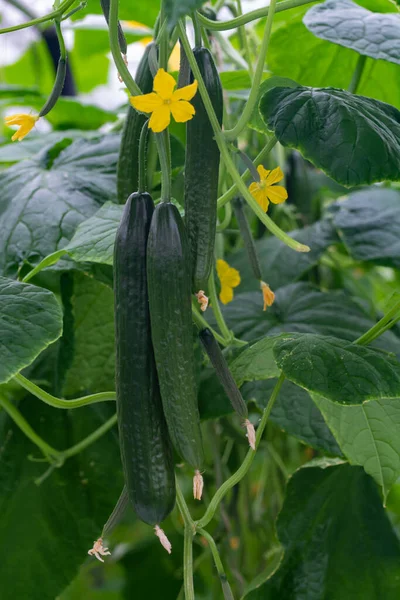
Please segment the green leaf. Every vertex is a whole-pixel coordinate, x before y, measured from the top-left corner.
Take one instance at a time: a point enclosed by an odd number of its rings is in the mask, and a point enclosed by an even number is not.
[[[290,334],[282,334],[276,336],[264,338],[249,347],[245,348],[241,354],[230,364],[230,369],[239,387],[246,381],[264,380],[280,376],[280,369],[277,367],[273,353],[273,348],[277,339],[283,339]]]
[[[32,363],[35,358],[50,344],[60,337],[62,330],[62,313],[61,308],[52,292],[35,286],[0,277],[0,383],[7,382],[22,369]]]
[[[260,103],[260,111],[266,123],[283,145],[296,148],[316,166],[322,169],[335,180],[347,186],[352,186],[386,180],[397,180],[400,172],[400,112],[390,105],[338,89],[330,88],[325,89],[298,87],[293,89],[287,88],[274,88],[265,94]]]
[[[255,245],[260,264],[270,287],[275,291],[282,286],[298,280],[308,271],[317,264],[320,257],[327,247],[337,242],[337,235],[329,220],[323,220],[303,229],[292,231],[289,236],[310,247],[310,252],[304,253],[295,252],[277,238],[272,236],[255,241]],[[249,267],[249,261],[247,251],[243,249],[229,256],[229,264],[239,270],[241,277],[240,291],[251,291],[257,289],[259,285]]]
[[[98,137],[98,132],[94,132],[78,130],[68,130],[60,132],[58,131],[50,132],[45,135],[36,135],[32,132],[28,137],[24,139],[23,143],[18,143],[8,142],[0,146],[0,163],[13,163],[29,159],[34,159],[37,154],[44,148],[58,143],[65,139],[75,140],[81,138]]]
[[[187,15],[200,8],[204,4],[205,0],[165,0],[164,7],[165,5],[165,13],[171,28],[178,22],[178,20]]]
[[[341,456],[342,452],[338,444],[327,425],[320,411],[307,392],[289,381],[285,380],[271,413],[270,420],[283,430],[315,449],[320,449],[332,455]],[[241,389],[243,397],[247,402],[252,400],[262,410],[266,407],[276,383],[277,379],[270,379],[265,381],[254,381],[245,383]]]
[[[305,6],[278,13],[273,20],[276,28],[271,37],[268,53],[268,66],[274,75],[290,78],[305,86],[322,87],[333,86],[331,87],[346,89],[349,85],[357,63],[358,55],[354,51],[318,38],[308,31],[302,21],[310,6]],[[377,99],[393,105],[400,109],[400,66],[384,61],[377,61],[371,58],[367,58],[359,85],[357,90],[359,94]],[[388,11],[393,13],[395,6],[388,0],[380,1],[374,0],[357,2],[372,10]],[[295,45],[292,40],[297,40]]]
[[[341,449],[351,464],[362,466],[366,472],[374,478],[378,485],[382,487],[384,502],[391,488],[400,475],[400,398],[390,399],[374,400],[359,406],[341,406],[314,394],[313,399],[323,415],[326,422],[336,439]]]
[[[371,348],[349,343],[336,338],[310,334],[294,334],[275,343],[273,352],[278,366],[284,373],[288,379],[311,392],[318,394],[335,402],[348,405],[359,404],[372,399],[395,398],[400,396],[400,364],[393,356]]]
[[[107,389],[114,389],[114,328],[113,291],[107,286],[83,274],[76,273],[74,280],[74,291],[71,299],[74,322],[74,355],[72,363],[66,375],[63,393],[67,395],[76,396],[86,392],[93,393],[103,391]]]
[[[0,244],[0,272],[7,274],[15,274],[24,261],[34,265],[47,255],[66,246],[80,222],[88,218],[105,202],[115,197],[116,193],[115,171],[119,144],[119,136],[109,135],[102,138],[86,140],[80,138],[65,148],[65,141],[58,145],[44,149],[34,158],[17,164],[0,173],[0,183],[2,191],[2,211],[0,215],[0,226],[2,233]]]
[[[286,552],[280,567],[271,578],[256,590],[245,596],[246,600],[328,600],[381,599],[396,600],[400,593],[399,561],[400,557],[399,542],[385,513],[374,483],[359,467],[354,467],[334,461],[324,463],[320,467],[313,463],[297,471],[289,481],[285,501],[277,522],[277,534]]]
[[[294,88],[299,86],[299,84],[289,78],[272,76],[263,81],[260,86],[258,92],[256,104],[250,119],[248,123],[248,126],[262,133],[266,131],[266,127],[264,122],[260,115],[259,106],[260,101],[264,94],[269,90],[276,87],[283,87]]]
[[[335,204],[330,208],[334,214],[334,224],[347,249],[355,260],[369,261],[379,265],[400,268],[400,191],[372,187],[367,189],[351,193],[346,200]]]
[[[116,502],[123,485],[117,437],[115,431],[107,433],[97,442],[66,462],[61,468],[55,468],[39,486],[34,481],[44,474],[49,465],[43,462],[34,462],[29,459],[30,454],[39,459],[40,453],[37,449],[12,422],[9,418],[4,425],[3,448],[0,466],[0,550],[2,557],[0,572],[2,583],[2,600],[28,599],[33,600],[54,600],[70,582],[83,562],[88,559],[87,553],[101,533],[102,529]],[[29,397],[18,406],[23,415],[38,434],[55,448],[63,450],[79,442],[101,425],[113,413],[111,407],[92,407],[82,408],[77,411],[60,411],[46,406],[35,398]]]
[[[359,305],[349,298],[345,293],[339,291],[324,293],[308,283],[296,283],[279,288],[276,293],[275,302],[267,311],[263,311],[261,292],[257,292],[238,294],[231,303],[224,307],[223,312],[229,326],[234,332],[236,336],[247,341],[255,341],[267,335],[271,336],[284,332],[307,332],[338,337],[351,341],[359,337],[375,323],[361,309]],[[391,332],[387,332],[376,340],[376,346],[400,354],[400,343],[397,337]]]
[[[306,27],[317,37],[354,50],[360,54],[377,59],[383,59],[400,65],[400,47],[398,43],[400,36],[400,18],[398,13],[379,13],[369,11],[349,0],[327,0],[322,4],[314,6],[308,11],[303,20]]]
[[[78,262],[95,262],[112,265],[113,263],[113,251],[116,232],[120,222],[124,206],[107,202],[91,217],[79,225],[71,241],[65,249],[72,258]]]

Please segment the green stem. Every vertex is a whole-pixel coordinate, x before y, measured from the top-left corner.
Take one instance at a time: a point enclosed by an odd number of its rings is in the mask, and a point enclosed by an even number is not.
[[[65,249],[61,249],[54,252],[47,256],[26,275],[22,280],[24,283],[28,282],[34,276],[45,268],[53,265],[57,263],[61,258],[61,257],[67,253]]]
[[[240,482],[247,473],[252,463],[256,453],[250,448],[242,464],[236,472],[217,490],[208,507],[204,515],[196,524],[197,529],[206,527],[213,518],[220,503],[229,490]],[[277,398],[285,377],[282,372],[274,388],[267,406],[264,410],[260,423],[257,429],[256,438],[256,450],[258,447],[260,442],[269,417],[272,409]]]
[[[212,536],[208,532],[203,529],[196,530],[206,539],[210,548],[218,575],[221,583],[223,594],[225,600],[234,600],[234,597],[225,573],[221,559],[219,555],[217,547],[215,542]]]
[[[255,159],[253,163],[255,169],[265,158],[269,154],[276,144],[278,140],[273,135],[266,145],[260,152]],[[218,209],[225,205],[228,202],[238,193],[238,188],[236,183],[219,198],[217,203]],[[251,176],[251,172],[248,168],[241,176],[241,180],[244,182]]]
[[[228,204],[225,204],[225,212],[224,217],[222,222],[218,224],[217,225],[216,229],[217,233],[220,233],[226,229],[229,225],[231,221],[232,215],[232,207],[230,203],[226,203]]]
[[[178,508],[184,521],[185,525],[189,528],[194,532],[195,528],[195,524],[191,516],[183,495],[177,478],[176,479],[176,495]]]
[[[170,164],[169,143],[169,134],[168,129],[160,133],[156,133],[155,136],[159,158],[161,171],[161,200],[165,202],[170,202],[171,196],[171,169]]]
[[[225,341],[225,345],[229,345],[233,337],[233,333],[229,329],[226,324],[220,307],[216,290],[214,274],[214,269],[212,269],[208,280],[208,290],[210,298],[210,304],[214,314],[217,323],[220,330]]]
[[[400,318],[400,301],[391,308],[386,315],[382,318],[373,326],[369,330],[356,340],[353,343],[360,345],[365,345],[369,344],[395,324]]]
[[[109,33],[110,47],[115,64],[121,77],[132,96],[139,95],[142,93],[138,86],[131,75],[125,63],[120,51],[118,37],[118,8],[119,0],[110,0],[109,21]]]
[[[214,21],[207,18],[203,15],[199,14],[199,20],[203,26],[210,30],[221,31],[233,29],[244,25],[257,19],[260,19],[268,15],[269,11],[269,7],[258,9],[227,21]],[[312,2],[315,0],[283,0],[285,1],[279,2],[276,8],[276,13],[301,6]]]
[[[138,185],[138,191],[141,193],[146,191],[146,146],[148,131],[148,127],[149,119],[144,124],[141,131],[139,142],[139,162]]]
[[[191,15],[192,22],[195,36],[194,44],[195,42],[195,47],[200,47],[202,44],[202,38],[200,25],[197,17],[197,13],[193,12]]]
[[[48,14],[41,17],[36,18],[21,24],[1,29],[0,30],[0,34],[7,33],[20,30],[46,22],[52,20],[61,18],[62,16],[76,0],[65,0],[57,9]]]
[[[228,149],[209,96],[193,53],[182,22],[177,26],[179,27],[182,44],[189,61],[191,68],[198,83],[200,93],[213,130],[216,141],[228,171],[237,187],[238,190],[254,212],[270,232],[288,246],[297,251],[302,252],[307,252],[311,249],[308,246],[301,244],[289,236],[274,223],[271,219],[262,209],[250,193],[244,182],[237,171]]]
[[[367,56],[359,54],[355,69],[350,83],[348,89],[349,92],[356,94],[359,85],[364,69],[367,57]]]
[[[62,456],[60,452],[49,445],[35,432],[19,411],[4,395],[0,395],[0,405],[8,414],[15,423],[26,436],[29,439],[40,449],[49,462],[54,463],[62,462]]]
[[[248,65],[248,70],[251,81],[254,75],[254,71],[253,69],[250,48],[245,28],[243,25],[238,28],[239,39],[243,54]],[[242,9],[241,0],[236,0],[237,4],[238,12],[238,16],[242,15],[243,13]]]
[[[195,600],[194,588],[193,579],[193,532],[186,525],[184,533],[184,561],[183,566],[184,580],[184,584],[185,600]]]
[[[232,141],[237,139],[239,135],[247,125],[255,108],[259,93],[259,89],[263,75],[272,27],[273,19],[275,13],[277,0],[270,0],[268,14],[258,58],[257,64],[251,89],[249,97],[242,112],[238,122],[233,129],[225,131],[224,135],[226,139]]]
[[[115,414],[102,425],[81,441],[68,449],[62,452],[62,457],[68,458],[73,456],[79,453],[87,447],[92,444],[105,434],[109,430],[116,424],[117,420],[117,415]]]
[[[42,389],[19,373],[20,374],[15,375],[14,380],[15,381],[32,394],[47,404],[55,408],[68,409],[79,408],[91,404],[107,401],[116,401],[116,396],[115,392],[102,392],[82,397],[77,399],[67,400],[58,398],[46,392]]]
[[[196,301],[192,300],[192,317],[200,329],[209,328],[212,332],[214,336],[221,345],[225,346],[229,345],[225,339],[213,329],[210,326],[204,317],[199,313]]]

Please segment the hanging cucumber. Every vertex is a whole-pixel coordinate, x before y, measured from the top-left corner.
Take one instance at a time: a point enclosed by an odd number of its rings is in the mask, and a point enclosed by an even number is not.
[[[233,377],[223,354],[218,343],[209,329],[205,328],[200,331],[199,337],[202,344],[229,399],[236,413],[243,419],[243,423],[247,430],[247,435],[249,444],[254,451],[255,449],[255,433],[254,428],[248,418],[248,411],[247,406]]]
[[[194,118],[186,124],[186,138],[185,183],[184,195],[185,205],[185,222],[188,234],[192,265],[193,291],[205,290],[213,263],[217,212],[218,181],[220,154],[208,116],[200,95],[196,94],[192,101],[196,113]],[[194,54],[217,117],[220,124],[222,123],[223,107],[222,89],[220,79],[212,56],[208,49],[200,47],[193,50]],[[193,81],[193,74],[188,83]]]
[[[116,342],[116,378],[117,408],[121,453],[128,495],[138,516],[145,522],[156,526],[156,534],[160,531],[158,525],[173,509],[175,501],[175,481],[171,447],[163,412],[151,338],[150,320],[147,289],[146,258],[147,240],[154,208],[153,202],[148,193],[135,193],[128,198],[116,237],[114,255],[114,279]]]
[[[183,222],[177,209],[171,202],[161,202],[156,208],[152,219],[147,248],[147,271],[152,337],[164,411],[173,444],[181,457],[197,470],[194,482],[195,497],[201,497],[202,480],[200,472],[203,462],[203,451],[197,400],[191,307],[191,286],[187,240]]]
[[[139,146],[140,134],[147,117],[129,106],[122,134],[117,170],[117,192],[118,202],[122,204],[126,201],[127,197],[138,189],[139,165]],[[153,84],[153,79],[148,62],[148,57],[151,50],[156,44],[150,43],[146,48],[138,67],[135,79],[136,82],[144,94],[151,92]]]

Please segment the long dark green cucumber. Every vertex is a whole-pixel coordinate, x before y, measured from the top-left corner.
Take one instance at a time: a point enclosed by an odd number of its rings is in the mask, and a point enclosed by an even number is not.
[[[129,106],[122,134],[120,148],[117,170],[117,194],[119,203],[124,203],[129,195],[138,190],[139,166],[139,142],[141,130],[147,118],[145,115],[139,113],[131,106]],[[151,43],[146,48],[137,70],[135,80],[141,90],[144,94],[151,92],[153,84],[153,79],[148,62],[148,55],[155,43]]]
[[[114,255],[114,273],[116,356],[116,378],[117,408],[121,453],[128,495],[140,519],[152,525],[160,523],[171,511],[175,502],[175,484],[171,445],[163,412],[151,338],[151,330],[147,288],[146,257],[147,239],[154,207],[151,197],[146,193],[135,193],[128,198],[116,237]]]
[[[118,41],[120,50],[123,55],[127,55],[127,44],[126,39],[121,26],[120,22],[118,20]],[[103,14],[106,20],[107,24],[109,24],[110,0],[100,0],[100,2]]]
[[[231,373],[225,358],[220,348],[211,331],[207,327],[199,332],[200,340],[211,362],[222,385],[235,411],[244,419],[248,419],[248,411],[247,406]]]
[[[213,262],[217,212],[218,181],[220,154],[207,113],[199,93],[191,100],[196,112],[194,118],[187,123],[186,137],[185,184],[184,194],[185,208],[185,222],[188,234],[193,272],[193,291],[197,292],[201,289],[205,290]],[[222,123],[223,103],[221,82],[212,56],[208,49],[199,47],[193,50],[198,65],[217,117],[220,124]]]
[[[191,287],[188,244],[183,222],[177,209],[173,204],[161,202],[155,209],[148,238],[147,259],[147,268],[152,337],[165,416],[172,441],[177,451],[183,459],[196,469],[201,469],[203,461],[203,451],[197,400],[191,307]]]

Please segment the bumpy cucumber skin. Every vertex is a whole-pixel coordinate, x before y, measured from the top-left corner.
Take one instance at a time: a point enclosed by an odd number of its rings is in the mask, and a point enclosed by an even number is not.
[[[203,463],[203,451],[198,408],[192,328],[191,303],[191,287],[188,246],[183,222],[176,207],[171,203],[162,202],[155,209],[149,234],[147,252],[147,268],[152,337],[164,411],[172,441],[179,455],[193,467],[200,470]]]
[[[199,93],[191,100],[196,112],[194,118],[187,123],[186,137],[185,184],[184,194],[185,204],[185,224],[187,229],[193,270],[193,292],[207,289],[207,281],[211,271],[214,257],[214,248],[216,229],[218,185],[220,154],[207,113]],[[222,89],[219,76],[211,54],[207,48],[195,48],[193,51],[220,125],[222,123],[223,105]]]
[[[234,409],[242,419],[248,419],[248,411],[247,406],[235,381],[230,371],[227,363],[218,344],[211,331],[207,328],[200,331],[199,336],[201,342],[216,372],[217,376],[221,383]]]
[[[129,195],[138,190],[139,162],[139,144],[140,134],[147,117],[139,113],[131,106],[129,106],[122,133],[117,169],[117,191],[118,203],[124,204]],[[137,70],[135,80],[141,90],[144,94],[152,92],[153,79],[148,62],[148,57],[151,49],[155,43],[150,43],[146,48]]]
[[[128,198],[116,237],[114,253],[114,284],[116,340],[116,378],[117,408],[121,454],[129,497],[139,518],[151,525],[159,524],[173,509],[175,502],[175,482],[172,449],[162,406],[151,338],[150,320],[147,289],[146,256],[147,239],[154,207],[151,197],[146,193],[135,193]]]

